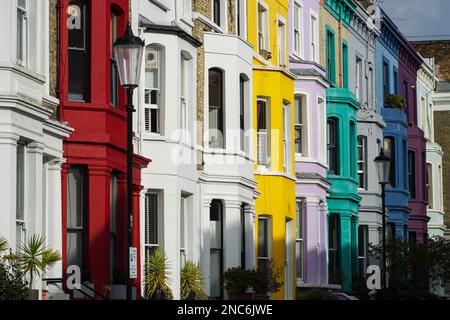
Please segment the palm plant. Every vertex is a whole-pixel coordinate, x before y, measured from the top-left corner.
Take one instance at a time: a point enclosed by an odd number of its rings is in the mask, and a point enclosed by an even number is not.
[[[207,295],[203,288],[203,275],[199,264],[191,261],[186,261],[181,271],[181,281],[180,287],[182,300],[192,299],[199,300],[207,300]]]
[[[169,286],[169,277],[170,273],[168,271],[169,267],[167,258],[164,253],[158,248],[149,258],[146,262],[145,267],[144,286],[145,296],[150,299],[154,298],[158,298],[158,295],[161,295],[167,299],[172,299],[172,292]]]
[[[19,251],[17,256],[20,266],[24,273],[29,273],[29,289],[32,289],[34,275],[40,276],[41,274],[45,274],[47,270],[54,266],[57,261],[61,260],[61,256],[59,252],[50,248],[45,245],[45,238],[39,235],[34,235],[19,247]]]
[[[4,236],[0,236],[0,253],[2,253],[2,252],[7,250],[8,246],[8,242],[6,238]]]

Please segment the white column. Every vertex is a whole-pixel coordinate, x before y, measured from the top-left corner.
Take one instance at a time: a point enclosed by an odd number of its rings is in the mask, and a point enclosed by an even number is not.
[[[33,142],[28,144],[26,150],[26,160],[25,193],[25,221],[26,235],[27,239],[36,234],[44,236],[42,233],[43,228],[42,224],[43,218],[43,211],[42,213],[43,203],[42,181],[43,173],[43,153],[44,145],[38,142]],[[33,287],[39,290],[39,297],[42,287],[41,277],[35,276]]]
[[[17,142],[20,138],[13,134],[9,134],[1,133],[0,136],[0,185],[0,201],[2,208],[0,211],[0,235],[6,237],[11,248],[15,248],[16,246],[15,224],[16,214],[16,176]]]
[[[201,214],[200,221],[201,230],[200,235],[200,263],[204,278],[204,288],[207,294],[210,295],[210,211],[211,203],[212,199],[208,198],[204,198],[202,202]]]
[[[224,267],[224,273],[227,269],[240,266],[241,250],[241,207],[242,203],[240,201],[230,200],[224,200],[224,209],[223,224],[224,228],[223,233]]]
[[[256,262],[255,241],[255,237],[254,228],[256,216],[255,212],[255,208],[253,205],[247,204],[245,207],[245,243],[246,247],[245,249],[246,255],[245,259],[246,269],[252,269],[256,268]]]
[[[47,240],[47,245],[51,248],[58,251],[63,256],[62,247],[62,234],[63,230],[62,221],[62,204],[61,197],[62,193],[61,176],[61,166],[64,160],[60,159],[55,159],[48,162],[47,167],[48,172],[47,188],[48,192],[47,195],[47,212],[45,213],[47,217],[46,221],[47,223],[47,232],[46,236]],[[62,261],[58,261],[51,270],[50,269],[47,275],[48,278],[62,278],[64,273],[62,269]]]

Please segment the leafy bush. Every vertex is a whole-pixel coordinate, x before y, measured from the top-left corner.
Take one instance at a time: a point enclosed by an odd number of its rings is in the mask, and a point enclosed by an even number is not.
[[[181,276],[180,274],[181,282],[180,288],[181,294],[181,300],[207,300],[207,295],[204,290],[203,285],[203,275],[200,267],[197,263],[190,261],[186,261],[181,271]]]
[[[332,293],[327,290],[323,289],[314,289],[310,290],[304,294],[299,296],[298,300],[336,300],[336,298]]]
[[[25,280],[24,274],[19,264],[16,256],[11,253],[5,256],[1,256],[2,253],[8,249],[8,243],[5,238],[0,236],[0,300],[25,300],[28,295],[28,284]]]
[[[401,110],[404,111],[406,107],[406,101],[404,97],[394,94],[389,94],[387,95],[386,96],[386,105],[391,108],[396,108]]]
[[[168,262],[166,257],[164,253],[158,248],[149,258],[146,262],[145,266],[144,285],[144,292],[145,296],[149,299],[164,299],[169,300],[173,299],[173,295],[171,290],[169,286],[169,281]]]
[[[450,280],[450,241],[440,237],[425,239],[424,243],[417,243],[405,240],[401,238],[395,238],[387,243],[386,251],[388,264],[387,271],[389,274],[389,280],[388,297],[391,299],[431,299],[430,290],[434,287],[443,285]],[[382,245],[370,246],[370,253],[381,262],[383,250]]]
[[[273,293],[279,291],[283,284],[283,282],[278,281],[282,274],[282,269],[274,264],[273,260],[271,260],[268,266],[264,269],[259,269],[252,272],[251,277],[251,286],[256,294],[268,294]]]
[[[252,286],[252,275],[253,271],[244,269],[240,267],[229,268],[223,275],[225,285],[225,289],[230,293],[245,293],[249,291]]]

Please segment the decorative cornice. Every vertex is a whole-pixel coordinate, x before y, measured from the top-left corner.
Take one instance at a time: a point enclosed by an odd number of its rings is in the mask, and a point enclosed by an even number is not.
[[[181,28],[177,26],[167,25],[148,24],[148,23],[141,21],[140,22],[140,26],[144,28],[144,32],[147,33],[155,33],[168,34],[175,35],[191,44],[193,46],[197,48],[201,46],[202,42],[198,40],[185,31]]]

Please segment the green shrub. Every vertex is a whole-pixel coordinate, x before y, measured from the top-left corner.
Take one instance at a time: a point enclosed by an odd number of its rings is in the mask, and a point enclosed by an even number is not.
[[[200,267],[197,263],[190,261],[186,261],[181,271],[180,280],[181,300],[207,300],[207,295],[204,290],[203,285],[203,275]]]

